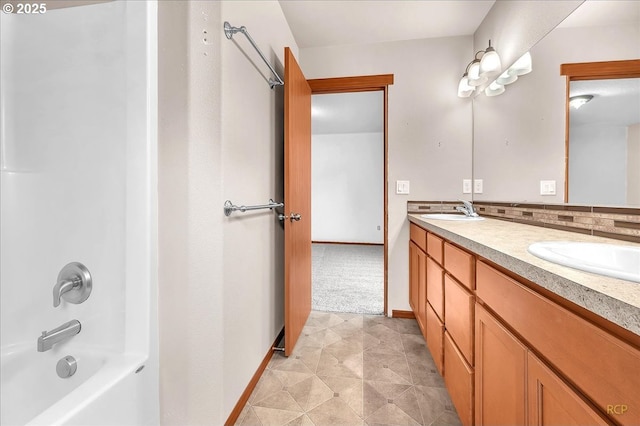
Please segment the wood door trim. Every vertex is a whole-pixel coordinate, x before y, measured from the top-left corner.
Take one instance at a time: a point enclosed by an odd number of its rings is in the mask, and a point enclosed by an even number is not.
[[[568,76],[572,80],[614,79],[625,78],[632,78],[640,76],[640,59],[632,60],[610,61],[595,62],[575,63],[560,64],[560,74]]]
[[[388,182],[388,86],[393,84],[394,80],[394,74],[383,74],[379,75],[344,77],[333,78],[311,79],[307,80],[310,87],[312,95],[317,94],[344,93],[370,91],[382,91],[384,99],[384,176],[383,180],[384,216],[384,315],[388,316],[388,194],[387,194]]]
[[[307,80],[311,88],[313,94],[351,92],[386,90],[387,85],[392,85],[394,81],[394,74],[382,74],[380,75],[359,76],[347,77],[331,78],[311,79]]]

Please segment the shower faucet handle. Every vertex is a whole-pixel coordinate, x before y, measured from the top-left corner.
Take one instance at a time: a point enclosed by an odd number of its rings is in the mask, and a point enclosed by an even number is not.
[[[63,267],[58,276],[57,281],[53,289],[53,306],[56,307],[60,305],[61,298],[71,303],[78,304],[84,302],[89,296],[92,290],[92,278],[90,272],[83,264],[76,262],[72,262]]]

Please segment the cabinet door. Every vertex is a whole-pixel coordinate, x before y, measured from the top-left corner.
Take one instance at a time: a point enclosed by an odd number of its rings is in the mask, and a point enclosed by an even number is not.
[[[444,278],[445,298],[445,321],[446,328],[468,363],[474,365],[473,354],[474,338],[473,333],[474,323],[473,319],[475,306],[474,296],[463,286],[446,273]]]
[[[444,322],[444,285],[443,281],[444,271],[433,259],[427,257],[426,262],[427,269],[426,273],[427,287],[427,291],[426,298],[441,321]]]
[[[528,409],[529,425],[536,426],[544,426],[555,425],[559,426],[584,425],[604,425],[608,424],[597,412],[581,398],[561,379],[535,356],[529,352],[527,361],[528,383]]]
[[[445,383],[458,414],[461,421],[464,426],[469,426],[473,425],[473,386],[474,370],[467,362],[456,346],[450,334],[445,330],[444,337],[444,364],[446,371],[444,377]]]
[[[476,402],[475,415],[477,425],[525,425],[526,385],[526,367],[527,349],[489,313],[476,303],[476,328],[475,335],[476,339],[475,362],[475,398]]]
[[[409,245],[409,302],[412,309],[415,315],[417,316],[418,304],[417,302],[418,298],[418,283],[419,271],[418,250],[417,246],[414,242],[410,242]]]
[[[444,356],[443,347],[444,325],[436,315],[430,304],[427,303],[426,311],[427,331],[426,342],[435,364],[440,374],[444,375]]]
[[[423,332],[423,336],[426,338],[426,314],[427,292],[427,273],[426,266],[427,254],[418,248],[417,251],[418,271],[417,306],[417,319]]]

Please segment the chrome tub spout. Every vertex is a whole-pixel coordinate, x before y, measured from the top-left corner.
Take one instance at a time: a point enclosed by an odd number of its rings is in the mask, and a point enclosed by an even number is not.
[[[41,336],[37,339],[37,348],[38,352],[44,352],[50,350],[53,346],[55,344],[68,339],[79,333],[81,330],[81,323],[77,320],[72,320],[54,329],[49,332],[43,331]]]

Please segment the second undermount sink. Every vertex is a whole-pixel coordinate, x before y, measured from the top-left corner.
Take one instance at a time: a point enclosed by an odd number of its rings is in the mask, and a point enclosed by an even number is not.
[[[480,221],[485,219],[479,216],[472,217],[462,214],[458,214],[452,213],[454,214],[442,213],[435,213],[431,214],[425,214],[421,215],[422,218],[429,219],[456,221],[470,222],[471,221]]]
[[[532,254],[547,261],[585,271],[611,277],[640,283],[640,247],[624,245],[581,242],[559,241],[548,241],[531,244],[527,250]]]

